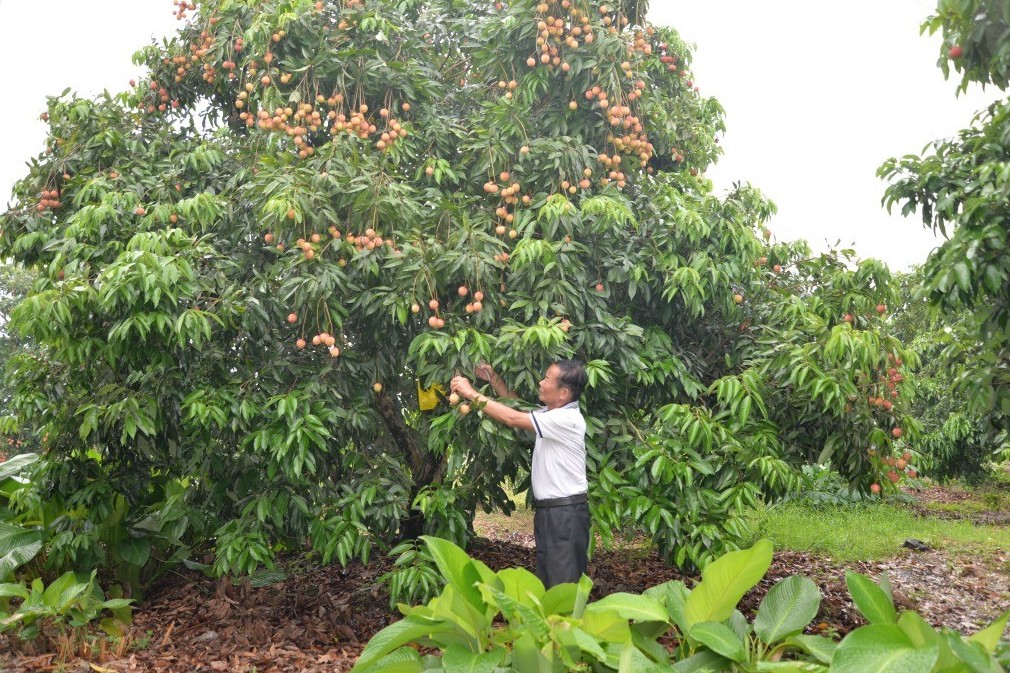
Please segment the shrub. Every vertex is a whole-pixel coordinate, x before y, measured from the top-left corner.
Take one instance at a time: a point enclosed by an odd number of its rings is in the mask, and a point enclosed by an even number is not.
[[[846,580],[852,600],[869,623],[849,633],[842,641],[802,633],[818,611],[821,595],[813,581],[793,575],[776,583],[762,601],[751,624],[737,608],[740,599],[762,579],[772,562],[772,543],[761,539],[751,548],[724,554],[705,568],[699,583],[690,590],[682,581],[670,581],[637,594],[617,593],[589,602],[592,581],[584,575],[578,583],[562,584],[546,590],[536,577],[524,569],[512,568],[494,572],[449,541],[425,536],[424,540],[446,584],[440,595],[420,607],[398,606],[405,618],[381,630],[367,644],[351,673],[500,670],[540,673],[576,670],[699,673],[703,671],[783,671],[861,673],[876,671],[1003,671],[996,654],[1010,611],[982,631],[966,639],[950,629],[933,629],[916,612],[897,613],[885,574],[879,585],[858,573],[847,573]],[[659,642],[663,636],[672,636],[677,644],[670,651]],[[434,648],[434,653],[421,655],[416,647]]]

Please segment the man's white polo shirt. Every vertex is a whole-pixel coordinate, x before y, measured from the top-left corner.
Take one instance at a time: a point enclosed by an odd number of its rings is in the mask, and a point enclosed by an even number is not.
[[[541,500],[564,497],[587,493],[585,433],[587,424],[576,401],[550,411],[545,407],[531,413],[536,439],[532,458],[531,483],[534,499]]]

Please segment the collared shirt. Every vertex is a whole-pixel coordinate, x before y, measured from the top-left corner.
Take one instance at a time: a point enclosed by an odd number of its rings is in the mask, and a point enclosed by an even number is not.
[[[530,413],[537,439],[536,440],[532,458],[531,483],[534,498],[539,500],[571,496],[587,492],[585,433],[586,424],[578,403],[575,401],[550,411],[545,407]]]

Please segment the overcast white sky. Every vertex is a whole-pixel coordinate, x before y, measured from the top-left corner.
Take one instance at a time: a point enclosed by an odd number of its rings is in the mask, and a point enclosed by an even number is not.
[[[881,258],[895,269],[922,262],[938,241],[913,218],[889,217],[879,204],[885,186],[875,176],[875,169],[888,157],[917,152],[932,138],[949,136],[969,124],[974,112],[990,102],[995,94],[978,91],[956,99],[954,81],[945,82],[935,65],[938,38],[919,37],[919,25],[935,6],[927,0],[854,0],[844,3],[799,0],[651,0],[651,22],[675,27],[687,41],[697,44],[693,76],[702,93],[718,98],[726,110],[728,131],[722,142],[726,155],[709,174],[721,191],[737,180],[750,181],[776,202],[780,210],[769,226],[779,239],[807,238],[817,250],[837,241],[854,247],[861,256]],[[139,73],[130,61],[134,50],[178,28],[171,0],[103,0],[101,5],[73,0],[0,0],[0,61],[7,64],[0,119],[0,205],[7,203],[13,183],[26,172],[25,162],[41,150],[45,130],[38,118],[47,97],[70,87],[82,95],[121,90]]]

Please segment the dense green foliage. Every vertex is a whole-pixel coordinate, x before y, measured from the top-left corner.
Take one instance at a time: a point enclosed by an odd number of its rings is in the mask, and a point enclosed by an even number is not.
[[[977,481],[991,474],[992,465],[1006,462],[1010,443],[1000,414],[976,410],[958,390],[952,389],[952,373],[962,370],[986,356],[987,345],[980,340],[979,322],[983,318],[968,308],[942,310],[929,302],[922,269],[896,277],[897,288],[904,300],[896,307],[891,321],[894,334],[921,358],[922,365],[908,381],[908,409],[921,425],[922,430],[913,447],[917,466],[923,474],[938,480],[957,479]]]
[[[27,349],[30,345],[8,326],[12,310],[29,293],[37,275],[19,264],[0,264],[0,360],[6,362]],[[14,392],[8,385],[3,377],[0,377],[0,430],[5,436],[0,439],[0,461],[11,456],[36,450],[38,446],[38,439],[30,434],[18,433],[17,424],[10,416],[10,406]]]
[[[15,190],[19,204],[1,217],[0,252],[40,273],[30,295],[13,311],[11,324],[37,346],[9,363],[16,421],[43,439],[44,461],[10,502],[14,523],[44,530],[50,566],[110,566],[134,584],[212,542],[215,572],[248,571],[308,542],[326,560],[349,561],[427,532],[465,543],[476,508],[512,508],[501,481],[526,479],[531,440],[441,402],[432,411],[421,410],[417,394],[487,360],[522,397],[533,402],[542,370],[555,358],[577,356],[586,362],[593,521],[606,542],[616,530],[645,529],[669,559],[685,567],[700,565],[747,537],[744,507],[799,486],[802,463],[830,460],[861,493],[880,478],[894,436],[916,428],[901,412],[902,367],[913,363],[881,320],[893,298],[886,267],[835,253],[813,256],[804,244],[776,244],[763,226],[774,207],[751,186],[717,198],[703,171],[717,157],[723,111],[690,82],[690,52],[673,30],[648,26],[645,3],[515,1],[501,6],[444,0],[206,1],[167,42],[137,54],[150,73],[125,93],[88,100],[65,94],[49,100],[47,148]]]
[[[888,208],[900,203],[902,214],[919,213],[924,224],[948,238],[928,259],[924,267],[926,293],[931,304],[950,312],[953,330],[963,321],[974,332],[954,377],[955,390],[969,401],[969,414],[984,416],[996,429],[1010,429],[1010,230],[1006,227],[1010,181],[1006,160],[1010,147],[1010,103],[1002,100],[979,113],[970,126],[950,139],[934,141],[925,154],[890,160],[880,168],[880,175],[891,182],[885,198]],[[947,75],[952,67],[960,74],[962,89],[974,83],[1006,89],[1010,64],[1010,4],[993,0],[940,0],[936,13],[923,25],[924,30],[943,32],[943,44],[939,65]],[[967,434],[964,426],[950,434]]]

